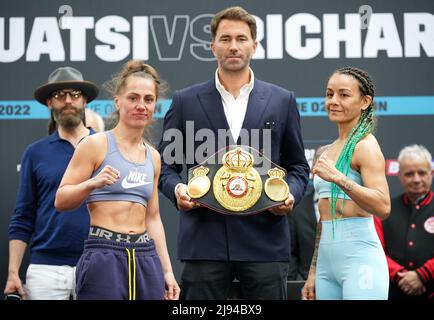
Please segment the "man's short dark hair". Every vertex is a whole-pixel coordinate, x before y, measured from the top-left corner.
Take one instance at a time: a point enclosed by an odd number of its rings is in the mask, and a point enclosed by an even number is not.
[[[216,36],[217,30],[220,23],[223,19],[238,21],[242,21],[248,24],[251,32],[251,35],[254,41],[256,40],[257,30],[256,21],[254,17],[244,9],[238,6],[227,8],[215,14],[211,21],[211,30],[212,40],[214,40]]]

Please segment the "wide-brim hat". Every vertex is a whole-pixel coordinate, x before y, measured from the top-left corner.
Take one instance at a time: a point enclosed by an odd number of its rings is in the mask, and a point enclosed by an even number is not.
[[[51,73],[48,78],[48,83],[45,84],[36,89],[34,93],[34,98],[42,104],[46,105],[46,99],[50,97],[53,92],[64,89],[78,89],[82,91],[86,97],[88,103],[95,99],[99,91],[97,85],[92,82],[84,80],[81,72],[74,68],[70,67],[60,67]]]

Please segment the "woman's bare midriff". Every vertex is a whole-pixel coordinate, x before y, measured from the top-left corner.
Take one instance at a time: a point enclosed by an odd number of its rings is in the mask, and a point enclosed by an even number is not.
[[[125,201],[103,201],[99,202],[88,203],[88,207],[90,214],[90,223],[92,226],[96,226],[108,229],[119,233],[132,234],[140,234],[146,231],[146,222],[145,224],[146,209],[142,204]]]
[[[372,216],[371,214],[362,209],[356,204],[351,200],[346,200],[344,206],[343,215],[341,211],[342,207],[342,200],[338,198],[336,205],[336,211],[337,213],[335,218],[339,219],[339,218],[362,217],[368,217]],[[331,220],[330,209],[330,198],[324,198],[320,199],[319,198],[318,207],[320,214],[322,222],[323,221]]]

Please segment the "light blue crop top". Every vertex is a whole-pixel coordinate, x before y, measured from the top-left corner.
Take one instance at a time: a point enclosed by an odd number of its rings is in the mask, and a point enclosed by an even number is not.
[[[86,201],[88,203],[100,201],[126,201],[139,203],[146,207],[148,202],[151,197],[153,190],[154,168],[150,148],[146,144],[146,159],[144,163],[136,164],[126,159],[119,151],[114,137],[111,131],[105,132],[107,138],[108,148],[106,156],[98,169],[92,174],[92,178],[96,176],[107,164],[120,171],[120,177],[118,181],[112,185],[108,185],[102,188],[93,190],[89,195]]]
[[[318,198],[331,198],[331,183],[324,180],[317,175],[315,175],[314,178],[314,186],[316,193],[317,191]],[[356,183],[360,185],[364,185],[363,184],[360,173],[350,168],[348,174],[348,178],[352,180]],[[350,199],[350,197],[344,192],[339,188],[339,192],[338,193],[337,198],[342,199]]]

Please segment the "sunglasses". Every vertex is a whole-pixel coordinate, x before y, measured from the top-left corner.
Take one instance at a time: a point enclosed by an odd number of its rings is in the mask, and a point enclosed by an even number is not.
[[[67,91],[60,90],[53,93],[52,93],[51,97],[59,101],[65,101],[68,94],[69,94],[72,100],[76,100],[80,98],[83,94],[81,90],[77,90]]]

